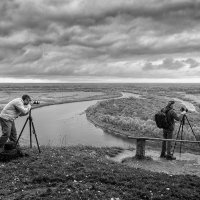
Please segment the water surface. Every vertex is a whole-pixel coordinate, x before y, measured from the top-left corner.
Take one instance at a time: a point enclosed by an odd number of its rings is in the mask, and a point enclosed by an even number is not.
[[[126,140],[106,133],[101,129],[96,127],[86,119],[85,111],[89,106],[93,105],[102,100],[94,100],[92,101],[78,102],[63,104],[48,106],[33,110],[32,113],[33,120],[40,145],[62,146],[77,145],[79,144],[97,146],[117,146],[127,148],[134,145],[128,139]],[[20,139],[21,143],[26,145],[30,142],[29,134],[28,123]],[[16,126],[19,134],[25,122],[27,117],[23,117],[16,120]],[[123,98],[127,98],[131,97],[138,98],[142,98],[140,95],[131,93],[123,93]]]
[[[98,102],[98,99],[93,101],[78,102],[48,106],[33,110],[32,113],[33,120],[38,138],[40,145],[62,146],[77,145],[79,144],[97,146],[118,146],[128,148],[131,144],[128,140],[126,141],[106,133],[101,129],[96,127],[91,123],[87,119],[84,111],[90,106]],[[23,144],[29,144],[29,134],[28,123],[25,128],[19,141]],[[25,122],[27,117],[23,117],[16,120],[16,126],[19,134]],[[133,95],[130,93],[123,93],[123,97],[129,97]]]

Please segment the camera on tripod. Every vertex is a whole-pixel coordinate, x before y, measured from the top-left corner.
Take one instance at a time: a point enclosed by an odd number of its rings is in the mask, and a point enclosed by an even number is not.
[[[40,102],[35,100],[31,103],[34,104],[40,104]]]
[[[180,111],[183,112],[183,111],[188,112],[188,109],[183,107],[181,107]]]
[[[183,128],[185,124],[185,121],[187,121],[187,123],[189,126],[197,142],[198,140],[198,139],[195,133],[194,132],[194,131],[186,114],[184,114],[180,122],[180,126],[179,126],[176,138],[177,141],[178,138],[180,133],[180,137],[182,141],[183,139]],[[184,112],[188,112],[188,109],[183,107],[181,107],[180,111],[182,112],[186,111]],[[175,150],[176,144],[176,140],[173,148],[172,155],[173,155]],[[180,142],[180,153],[181,155],[182,142]],[[200,147],[200,143],[198,143],[199,145]]]

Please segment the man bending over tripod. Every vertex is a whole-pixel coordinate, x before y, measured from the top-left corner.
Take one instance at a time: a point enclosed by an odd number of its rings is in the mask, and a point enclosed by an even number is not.
[[[0,114],[0,122],[2,130],[2,135],[0,138],[0,153],[4,151],[4,146],[8,139],[13,142],[16,142],[17,140],[17,133],[14,120],[18,117],[20,116],[24,116],[28,114],[31,108],[30,101],[31,103],[31,99],[29,95],[24,94],[22,97],[23,98],[17,98],[9,102],[3,109]]]
[[[163,138],[166,139],[172,139],[173,134],[175,127],[175,120],[177,121],[181,121],[185,113],[186,115],[186,111],[181,112],[181,114],[179,117],[176,113],[173,108],[175,101],[171,100],[173,101],[169,101],[166,107],[164,109],[165,114],[166,112],[167,119],[169,126],[167,129],[163,129]],[[162,158],[166,158],[168,160],[174,160],[177,158],[173,157],[173,156],[171,152],[171,141],[163,141],[162,144],[162,149],[160,157]],[[167,155],[166,153],[167,150]]]

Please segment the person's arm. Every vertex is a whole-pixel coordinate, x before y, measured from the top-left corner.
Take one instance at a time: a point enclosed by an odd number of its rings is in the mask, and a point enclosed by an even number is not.
[[[186,113],[185,111],[181,112],[180,116],[177,115],[175,111],[172,110],[171,113],[173,117],[176,121],[181,121],[183,117]]]
[[[23,103],[23,101],[18,101],[17,103],[16,101],[15,108],[21,113],[20,116],[24,116],[24,115],[28,114],[31,108],[31,105],[29,104],[25,106]]]
[[[20,117],[28,115],[29,112],[25,113],[27,114],[21,113],[20,113],[19,117],[20,115]]]

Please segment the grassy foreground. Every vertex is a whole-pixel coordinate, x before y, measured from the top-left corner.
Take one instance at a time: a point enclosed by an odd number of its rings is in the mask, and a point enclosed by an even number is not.
[[[174,199],[188,199],[193,200],[200,199],[200,178],[196,176],[170,175],[151,172],[139,169],[135,169],[119,163],[116,163],[106,158],[106,155],[110,156],[114,156],[123,150],[119,148],[101,148],[82,146],[60,148],[42,147],[42,153],[38,154],[37,149],[27,150],[30,156],[16,159],[6,163],[0,163],[0,199],[10,200],[17,199],[54,199],[58,200],[61,199],[74,200],[82,199],[93,200],[98,199],[107,200],[154,199]]]

